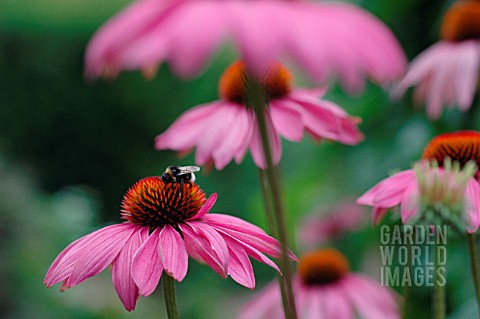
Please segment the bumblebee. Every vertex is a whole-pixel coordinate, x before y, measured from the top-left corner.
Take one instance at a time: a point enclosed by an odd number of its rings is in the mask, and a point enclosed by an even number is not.
[[[168,166],[165,171],[161,176],[162,180],[166,183],[178,183],[183,184],[187,182],[190,183],[195,181],[195,174],[193,173],[200,171],[200,168],[197,166]]]

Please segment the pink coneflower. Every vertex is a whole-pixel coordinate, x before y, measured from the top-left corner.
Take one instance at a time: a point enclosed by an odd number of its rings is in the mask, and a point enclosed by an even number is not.
[[[442,134],[434,138],[426,147],[421,161],[414,165],[414,169],[402,171],[384,180],[368,191],[356,201],[360,204],[373,206],[373,221],[377,224],[390,208],[400,205],[400,214],[404,223],[418,219],[424,219],[425,222],[434,224],[446,220],[459,228],[466,226],[469,233],[475,232],[480,225],[480,185],[476,178],[478,166],[480,159],[480,133],[471,131],[462,131],[458,132]]]
[[[357,273],[350,272],[348,260],[338,251],[334,249],[324,249],[307,253],[301,257],[298,266],[298,274],[294,278],[295,298],[299,318],[347,319],[364,318],[386,318],[391,319],[400,318],[397,304],[393,292],[369,278]],[[281,309],[281,298],[277,282],[273,282],[262,291],[252,302],[248,303],[239,317],[243,319],[269,319],[284,318]]]
[[[125,222],[100,229],[75,241],[60,253],[47,272],[44,282],[47,287],[63,281],[61,291],[66,290],[99,273],[112,263],[112,281],[122,303],[128,311],[134,310],[139,295],[148,296],[155,290],[163,271],[178,281],[182,281],[187,274],[188,264],[188,255],[201,262],[207,264],[224,279],[229,275],[240,284],[252,289],[255,285],[255,278],[249,256],[279,271],[278,267],[263,254],[279,257],[281,252],[278,242],[259,228],[247,222],[232,216],[208,213],[216,201],[216,194],[211,195],[207,200],[204,192],[194,183],[166,182],[159,176],[145,178],[136,183],[126,194],[122,203],[122,218]],[[296,259],[292,253],[289,258]]]
[[[300,224],[297,234],[299,234],[299,240],[302,247],[310,247],[314,246],[318,247],[319,244],[337,239],[347,233],[361,228],[365,225],[366,219],[365,213],[361,207],[355,204],[355,202],[347,199],[346,201],[330,207],[323,209],[316,213],[306,217]]]
[[[219,90],[221,100],[198,106],[186,112],[165,132],[156,137],[156,149],[170,149],[185,153],[196,147],[195,161],[199,166],[214,161],[216,169],[223,169],[233,158],[239,164],[249,148],[258,167],[265,168],[266,164],[254,111],[248,104],[245,63],[237,62],[226,70],[220,81]],[[272,148],[273,160],[276,165],[281,157],[280,135],[291,141],[301,141],[305,130],[316,140],[324,138],[351,145],[356,144],[364,138],[357,126],[361,119],[348,116],[344,110],[334,103],[320,99],[326,90],[308,90],[292,89],[292,77],[289,71],[279,63],[275,63],[264,74],[261,82],[266,93],[268,106],[266,116]]]
[[[327,2],[319,3],[305,1],[263,0],[248,1],[244,0],[140,0],[135,2],[105,24],[94,36],[86,51],[86,75],[95,77],[103,75],[113,76],[123,69],[141,69],[150,73],[162,63],[168,61],[175,72],[183,76],[190,76],[200,70],[225,40],[232,41],[251,72],[260,74],[264,67],[281,58],[287,58],[303,69],[316,80],[323,81],[333,76],[339,77],[345,87],[354,90],[360,89],[365,75],[380,83],[393,80],[402,74],[406,63],[404,55],[398,43],[387,27],[374,16],[353,5]]]
[[[480,69],[480,1],[459,1],[448,10],[444,18],[441,31],[442,39],[422,53],[412,62],[407,73],[393,93],[398,96],[402,95],[408,87],[415,86],[415,100],[420,103],[424,101],[426,104],[428,117],[436,120],[441,114],[444,107],[456,105],[461,111],[465,112],[470,108],[477,89],[477,82]]]

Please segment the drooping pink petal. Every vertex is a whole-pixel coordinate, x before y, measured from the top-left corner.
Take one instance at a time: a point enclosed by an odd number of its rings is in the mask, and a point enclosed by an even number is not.
[[[440,42],[435,44],[417,56],[410,64],[408,72],[400,82],[394,89],[392,93],[397,98],[404,94],[407,88],[414,85],[430,75],[435,66],[439,64],[442,59],[443,53],[448,45],[444,42]]]
[[[246,233],[241,231],[235,230],[220,226],[215,226],[215,229],[219,230],[231,236],[239,241],[247,244],[271,256],[276,258],[280,258],[281,254],[281,250],[278,241],[271,237],[267,235],[263,235],[256,233]],[[294,254],[290,254],[289,258],[293,258]]]
[[[281,156],[281,144],[280,139],[274,127],[270,114],[267,112],[265,112],[265,118],[266,122],[268,139],[270,146],[271,153],[273,165],[277,165],[279,163]],[[267,163],[263,149],[263,144],[260,132],[258,125],[255,125],[252,141],[250,146],[250,150],[254,161],[256,165],[262,169],[267,169]]]
[[[180,116],[178,120],[173,123],[165,132],[156,137],[155,146],[157,150],[170,149],[181,151],[186,151],[196,146],[199,141],[199,136],[212,124],[211,119],[221,102],[213,102],[207,104],[201,105],[187,111]]]
[[[369,190],[359,198],[357,200],[358,204],[388,208],[396,206],[403,200],[405,191],[407,190],[410,185],[416,183],[416,176],[414,170],[405,170],[385,179]]]
[[[417,183],[413,183],[405,190],[403,199],[401,202],[401,207],[400,211],[402,223],[406,224],[411,217],[415,215],[418,211],[419,207],[419,192]]]
[[[268,265],[280,273],[281,272],[277,265],[263,254],[263,250],[261,251],[253,247],[245,242],[240,240],[226,231],[225,228],[218,228],[219,222],[223,217],[225,217],[222,222],[226,222],[228,225],[228,221],[231,221],[231,224],[234,228],[239,226],[241,227],[247,225],[248,228],[249,223],[234,217],[221,214],[208,214],[205,218],[208,224],[215,228],[225,240],[232,239],[228,241],[233,244],[232,240],[238,245],[242,247],[248,255],[258,261]],[[291,252],[290,259],[297,260],[295,256]],[[259,232],[256,234],[264,234],[263,230],[258,228]],[[210,215],[215,215],[211,219]]]
[[[260,232],[255,228],[248,227],[247,225],[233,224],[228,223],[224,224],[220,222],[221,219],[228,220],[229,218],[222,215],[219,219],[217,215],[221,215],[223,214],[209,214],[204,217],[208,224],[212,225],[217,230],[227,234],[239,241],[241,243],[245,243],[264,253],[277,258],[281,257],[281,251],[279,242],[275,239],[267,235],[262,231]],[[296,260],[296,256],[291,252],[289,252],[289,258]]]
[[[229,258],[228,249],[224,240],[218,233],[216,230],[204,223],[199,223],[195,221],[191,221],[186,224],[180,224],[179,226],[183,233],[186,246],[187,246],[187,250],[192,250],[216,272],[223,278],[226,278],[228,274],[228,266]]]
[[[386,288],[381,286],[372,280],[358,274],[349,274],[340,281],[345,297],[349,299],[354,308],[358,311],[362,318],[368,319],[387,318],[396,319],[400,318],[398,308],[398,306],[393,294]]]
[[[79,254],[96,238],[103,238],[109,234],[122,233],[126,224],[119,224],[105,227],[81,238],[68,245],[56,258],[48,270],[44,280],[44,284],[49,287],[68,278],[77,263]]]
[[[115,289],[122,303],[127,311],[131,311],[135,309],[137,300],[139,296],[138,289],[132,277],[131,273],[133,257],[136,252],[148,235],[148,229],[144,227],[133,234],[113,262],[112,266],[112,280]]]
[[[388,211],[389,208],[380,207],[378,206],[374,206],[372,210],[372,222],[373,226],[376,226],[381,221]]]
[[[394,35],[382,24],[382,22],[368,12],[358,7],[345,3],[323,3],[327,6],[330,6],[330,10],[324,13],[336,21],[348,21],[349,26],[339,26],[350,38],[348,42],[351,50],[349,58],[358,54],[357,65],[376,82],[383,83],[391,81],[401,75],[404,71],[406,60],[400,45],[395,39]],[[383,50],[385,54],[379,58],[378,54],[379,50]],[[347,37],[338,41],[347,41]],[[363,39],[368,39],[368,44],[362,40]]]
[[[222,235],[230,236],[233,240],[237,241],[245,251],[247,254],[249,256],[256,260],[269,266],[276,270],[278,273],[282,274],[282,273],[278,266],[261,252],[257,249],[245,243],[240,241],[225,233],[222,233]]]
[[[358,126],[360,122],[360,118],[351,117],[342,109],[337,105],[331,102],[324,100],[319,100],[312,103],[309,96],[304,97],[297,94],[295,98],[291,98],[293,102],[299,105],[298,109],[302,115],[302,120],[305,126],[312,135],[316,138],[325,138],[337,141],[345,144],[352,145],[358,144],[363,138],[363,134],[359,131]]]
[[[254,112],[251,111],[244,114],[246,118],[244,122],[245,135],[239,136],[240,142],[237,147],[234,156],[236,164],[240,164],[244,157],[251,144],[252,138],[255,131],[256,124]]]
[[[367,74],[379,82],[383,83],[401,75],[406,63],[400,47],[390,32],[372,16],[356,7],[346,4],[321,2],[317,4],[306,3],[302,10],[290,12],[292,23],[283,31],[286,35],[289,53],[293,55],[295,61],[299,64],[315,79],[319,81],[338,76],[346,88],[352,91],[360,91],[362,83],[358,80],[359,76]],[[380,58],[377,53],[384,49],[389,52]]]
[[[227,15],[217,15],[213,19],[211,13],[215,11],[218,4],[210,1],[200,1],[196,2],[191,2],[190,5],[184,5],[175,11],[175,16],[170,16],[171,23],[165,26],[164,33],[168,32],[170,40],[169,45],[169,57],[174,71],[181,76],[186,77],[190,76],[203,68],[208,60],[218,48],[221,42],[227,33],[225,27]],[[195,47],[195,55],[190,51]]]
[[[320,87],[308,88],[297,88],[289,93],[289,96],[294,99],[300,98],[300,99],[304,98],[307,102],[314,103],[323,98],[327,92],[328,88],[327,86],[318,86]]]
[[[278,133],[287,139],[293,141],[301,141],[303,137],[303,125],[301,115],[294,107],[288,107],[288,104],[292,102],[285,100],[281,99],[277,100],[273,100],[269,102],[270,112],[272,119],[273,124]]]
[[[44,283],[48,288],[55,284],[64,280],[68,277],[76,262],[75,258],[79,250],[83,248],[87,245],[88,237],[93,234],[90,234],[75,241],[65,248],[56,258],[50,267],[44,279]]]
[[[323,305],[325,312],[325,319],[349,319],[354,318],[352,308],[352,306],[347,299],[344,294],[342,288],[336,285],[331,285],[333,286],[328,286],[323,289],[324,291]]]
[[[414,91],[413,98],[414,102],[418,104],[422,104],[426,98],[429,88],[431,80],[431,76],[429,75],[418,83]]]
[[[448,91],[451,86],[451,78],[452,74],[449,72],[451,68],[451,62],[455,62],[452,58],[451,51],[454,48],[450,46],[445,48],[444,55],[442,60],[447,63],[447,66],[439,68],[436,66],[432,73],[426,98],[427,109],[427,113],[431,119],[437,119],[441,115],[442,109],[442,105],[447,102],[444,96]]]
[[[210,210],[214,205],[217,199],[217,195],[218,194],[214,193],[212,194],[211,194],[205,203],[200,209],[197,213],[196,215],[189,219],[197,219],[202,217],[210,211]]]
[[[87,49],[85,57],[86,76],[93,77],[100,76],[108,70],[105,69],[112,69],[111,72],[116,72],[121,68],[128,68],[133,66],[126,61],[119,58],[126,47],[130,46],[141,36],[153,28],[157,24],[159,15],[174,1],[145,0],[134,2],[100,28],[92,39]]]
[[[218,145],[214,148],[212,156],[217,170],[221,170],[234,158],[238,158],[243,159],[251,140],[252,132],[252,123],[254,122],[251,113],[253,111],[240,104],[230,103],[230,107],[235,111],[234,120],[229,123],[228,128],[224,133],[223,136]]]
[[[324,300],[324,292],[322,288],[318,287],[309,287],[301,286],[302,294],[295,298],[298,300],[300,309],[302,313],[302,318],[309,319],[314,319],[318,317],[324,318],[324,312],[324,306],[323,308]]]
[[[255,288],[255,279],[252,265],[245,250],[237,243],[231,239],[227,237],[223,237],[228,247],[229,255],[229,274],[235,281],[244,286],[251,289]]]
[[[331,52],[330,58],[334,64],[334,70],[338,70],[332,73],[333,76],[338,77],[344,87],[350,92],[358,92],[363,90],[363,72],[357,72],[360,70],[364,70],[364,64],[366,61],[366,56],[363,57],[360,49],[357,54],[352,54],[352,51],[358,47],[357,40],[355,40],[357,30],[354,32],[348,28],[340,28],[336,34],[330,34],[324,38],[329,41],[326,45],[334,45],[336,48],[335,52]],[[346,42],[348,38],[348,43],[341,45],[342,37]],[[336,18],[332,15],[330,18],[332,25],[334,20]],[[328,10],[333,14],[335,14],[332,10]]]
[[[216,148],[223,140],[230,127],[236,120],[238,111],[238,107],[231,107],[231,103],[222,102],[218,104],[216,109],[209,119],[209,124],[197,137],[199,141],[196,146],[195,161],[198,165],[203,165],[210,161]]]
[[[294,101],[294,104],[315,104],[319,106],[328,110],[337,116],[343,116],[347,115],[346,111],[341,107],[334,103],[329,102],[324,105],[320,102],[328,101],[322,98],[326,91],[326,87],[318,89],[296,89],[289,93],[288,100]]]
[[[335,75],[337,65],[334,61],[334,53],[330,50],[325,50],[325,47],[332,48],[337,48],[332,41],[332,37],[329,36],[330,32],[326,30],[323,32],[317,32],[321,25],[317,22],[329,17],[316,17],[308,12],[312,9],[308,7],[298,11],[292,11],[290,14],[293,20],[291,25],[285,30],[288,41],[286,44],[288,50],[297,63],[302,68],[314,79],[320,82],[324,82],[328,79],[330,75]],[[334,29],[336,27],[327,20],[329,22],[322,24],[323,28],[327,25]],[[312,30],[316,30],[315,34],[311,34]],[[310,41],[306,41],[307,37]]]
[[[204,219],[207,223],[213,226],[217,225],[228,228],[235,229],[242,231],[246,231],[255,232],[260,234],[267,235],[267,234],[263,229],[240,218],[233,216],[225,214],[212,214],[205,215]]]
[[[281,17],[285,17],[284,8],[284,3],[280,2],[276,2],[277,6],[272,6],[272,2],[268,1],[258,1],[249,3],[242,1],[231,1],[229,6],[230,22],[232,37],[237,45],[243,59],[251,72],[257,75],[261,75],[262,70],[273,62],[283,50],[283,36],[278,28],[285,28],[281,25],[285,23]],[[264,19],[267,15],[270,19]]]
[[[180,234],[170,225],[165,225],[159,235],[159,250],[164,271],[175,279],[180,282],[185,278],[188,268],[188,254],[183,240]]]
[[[458,59],[458,64],[455,73],[454,81],[456,94],[456,100],[460,109],[464,111],[468,110],[471,107],[476,90],[478,79],[478,75],[480,67],[480,42],[474,40],[459,43],[459,48],[457,53]]]
[[[442,91],[440,95],[441,100],[441,104],[444,106],[450,107],[457,104],[457,86],[459,85],[456,81],[454,85],[447,85],[447,82],[455,81],[458,69],[461,64],[461,62],[464,58],[461,51],[456,54],[450,54],[448,57],[448,63],[445,63],[445,67],[443,68],[444,72],[441,72],[439,69],[437,72],[437,78],[440,74],[444,76],[442,85]],[[431,84],[435,84],[433,80]]]
[[[87,279],[96,275],[108,266],[117,256],[131,236],[138,228],[138,226],[125,223],[111,226],[110,227],[108,232],[98,232],[88,244],[88,248],[84,247],[76,256],[77,261],[71,271],[70,275],[66,281],[66,286],[71,287],[76,285]]]
[[[139,294],[143,296],[148,296],[155,290],[162,274],[163,268],[160,256],[158,251],[159,247],[159,229],[157,228],[152,232],[148,238],[140,247],[134,255],[132,266],[132,276],[136,285],[138,286]]]
[[[87,246],[89,241],[100,231],[104,232],[108,232],[107,228],[113,227],[113,225],[101,229],[93,233],[87,235],[81,238],[76,240],[66,247],[56,258],[50,267],[44,279],[44,283],[48,288],[66,279],[70,274],[72,270],[76,263],[76,257],[81,249]]]
[[[469,233],[473,233],[477,230],[480,225],[480,186],[475,179],[471,178],[468,182],[466,187],[465,196],[465,200],[466,198],[465,204],[467,223],[467,230]]]

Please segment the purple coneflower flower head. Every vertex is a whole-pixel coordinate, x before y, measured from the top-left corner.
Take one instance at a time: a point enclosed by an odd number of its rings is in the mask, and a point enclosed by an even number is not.
[[[467,0],[455,3],[447,12],[443,20],[441,32],[442,39],[427,49],[413,60],[405,76],[394,90],[394,95],[401,96],[409,86],[416,86],[414,96],[415,100],[419,103],[425,103],[428,115],[432,120],[440,117],[444,107],[456,106],[465,113],[471,106],[478,86],[478,75],[480,71],[480,2]]]
[[[139,0],[130,5],[100,28],[91,41],[86,52],[86,76],[113,76],[123,69],[141,69],[150,74],[163,62],[168,61],[175,72],[183,76],[190,76],[198,72],[214,54],[225,40],[230,40],[238,50],[241,58],[245,61],[250,72],[260,75],[264,68],[280,58],[288,58],[318,81],[324,81],[333,76],[338,77],[346,88],[354,91],[362,88],[364,75],[382,84],[393,80],[402,75],[406,64],[406,60],[400,46],[393,35],[383,23],[368,12],[349,4],[322,2],[274,0],[227,0],[223,1],[207,0]]]
[[[345,201],[321,210],[314,214],[308,216],[301,222],[297,232],[299,238],[300,246],[309,248],[317,247],[321,244],[335,240],[348,233],[362,228],[366,224],[367,218],[363,209],[352,200],[347,200]]]
[[[298,272],[293,281],[298,318],[346,319],[365,318],[387,318],[391,319],[400,318],[396,298],[392,291],[369,278],[357,273],[351,272],[348,261],[343,254],[334,249],[323,249],[310,252],[302,256],[298,265]],[[244,319],[271,319],[283,318],[281,303],[281,297],[277,282],[273,282],[266,287],[256,298],[245,306],[239,318]]]
[[[373,218],[374,224],[378,223],[390,208],[400,205],[400,212],[403,223],[420,221],[430,224],[448,223],[461,229],[466,227],[468,232],[472,233],[476,231],[480,225],[480,186],[478,180],[477,166],[480,159],[479,153],[480,147],[480,133],[471,131],[460,131],[458,132],[442,134],[434,138],[426,147],[421,161],[415,164],[413,169],[402,171],[384,180],[372,188],[358,199],[357,203],[373,207]]]
[[[279,243],[259,228],[239,218],[227,215],[209,213],[217,198],[216,193],[207,198],[198,185],[192,182],[166,182],[159,175],[139,180],[126,194],[122,203],[122,218],[126,222],[105,227],[75,241],[63,250],[51,265],[44,280],[46,287],[62,282],[61,291],[68,289],[99,273],[109,265],[112,264],[112,280],[116,291],[126,310],[134,310],[139,295],[148,296],[156,289],[163,271],[180,282],[185,278],[188,268],[188,256],[208,265],[224,279],[229,275],[240,284],[252,289],[255,285],[255,278],[249,256],[279,271],[278,267],[265,254],[275,257],[282,255]],[[290,259],[297,259],[291,252]]]
[[[246,76],[247,76],[245,63],[239,61],[230,66],[221,78],[219,88],[220,100],[198,106],[186,112],[163,133],[156,137],[156,149],[169,149],[185,153],[196,147],[195,161],[198,166],[213,162],[218,170],[223,169],[233,158],[239,164],[249,148],[257,167],[266,168],[266,163],[262,147],[262,143],[253,108],[248,105],[247,100]],[[359,143],[364,137],[357,127],[360,122],[359,118],[351,117],[339,106],[329,101],[321,99],[326,90],[303,90],[294,88],[291,73],[281,64],[275,63],[263,73],[261,82],[265,90],[268,106],[265,113],[271,145],[273,161],[276,165],[281,159],[281,149],[280,136],[292,141],[301,141],[305,130],[316,140],[328,139],[351,145]]]

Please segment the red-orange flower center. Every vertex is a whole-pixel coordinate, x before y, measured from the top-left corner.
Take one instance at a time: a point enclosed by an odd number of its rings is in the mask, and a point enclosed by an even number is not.
[[[471,39],[480,39],[480,1],[462,1],[453,5],[445,14],[441,28],[441,34],[442,38],[448,41],[461,41]]]
[[[453,161],[458,161],[462,168],[468,161],[474,161],[479,168],[480,166],[480,133],[475,131],[457,131],[459,132],[447,133],[436,136],[426,147],[422,157],[423,159],[436,160],[439,165],[442,166],[445,158],[449,157]]]
[[[298,265],[298,273],[304,284],[309,285],[327,285],[336,282],[346,275],[350,269],[349,264],[345,256],[335,249],[322,249],[324,250],[319,250],[308,253],[302,256]]]
[[[147,177],[139,181],[128,190],[122,202],[122,218],[136,224],[144,226],[150,226],[151,229],[169,224],[175,226],[179,223],[194,216],[206,202],[206,197],[204,193],[196,183],[187,182],[182,184],[175,182],[164,182],[159,175],[151,177]]]
[[[227,68],[227,69],[222,76],[219,83],[219,94],[222,99],[233,102],[244,104],[246,104],[247,98],[247,76],[248,76],[245,63],[241,61],[237,61]],[[292,88],[293,82],[293,78],[289,70],[280,63],[273,63],[266,71],[260,80],[266,93],[267,99],[277,99],[285,96],[289,94]]]

